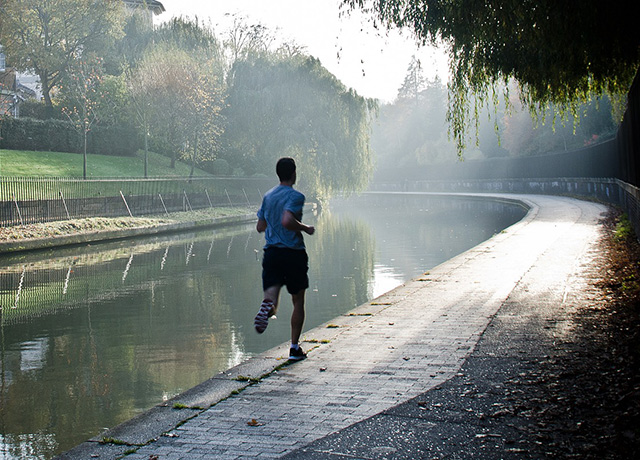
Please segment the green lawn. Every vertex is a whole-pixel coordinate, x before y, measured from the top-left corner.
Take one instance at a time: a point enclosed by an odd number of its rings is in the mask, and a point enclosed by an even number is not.
[[[4,150],[0,150],[0,176],[9,177],[83,177],[83,156],[79,154],[52,152],[43,152]],[[88,154],[87,159],[87,170],[88,177],[144,177],[144,152],[140,150],[135,157],[122,157]],[[182,162],[177,162],[175,170],[170,168],[170,159],[164,156],[150,152],[148,163],[149,167],[148,176],[188,176],[190,172],[190,166]],[[198,176],[205,176],[209,174],[197,168],[194,174]]]

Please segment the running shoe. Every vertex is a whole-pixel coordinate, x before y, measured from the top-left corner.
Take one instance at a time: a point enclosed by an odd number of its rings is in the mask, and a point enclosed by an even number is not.
[[[299,346],[296,350],[296,348],[290,348],[289,359],[291,361],[299,361],[305,359],[307,356]]]
[[[262,303],[260,308],[254,320],[254,326],[257,332],[261,334],[265,331],[268,325],[268,320],[273,314],[274,307],[272,301],[265,299]]]

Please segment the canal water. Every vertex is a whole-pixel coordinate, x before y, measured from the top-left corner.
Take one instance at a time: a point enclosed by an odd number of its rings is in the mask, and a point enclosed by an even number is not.
[[[0,459],[48,459],[116,425],[238,363],[288,340],[291,305],[288,296],[282,298],[279,316],[261,336],[253,330],[253,318],[261,301],[260,264],[263,239],[252,224],[10,256],[0,258]],[[310,261],[310,279],[305,330],[326,322],[418,275],[485,240],[521,219],[527,211],[511,203],[479,199],[377,194],[338,200],[318,216],[306,214],[304,220],[317,226],[316,234],[306,239]]]

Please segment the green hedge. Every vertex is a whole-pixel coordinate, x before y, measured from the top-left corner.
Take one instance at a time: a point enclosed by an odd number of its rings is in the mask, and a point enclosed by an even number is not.
[[[34,118],[40,120],[56,119],[68,121],[68,119],[62,112],[59,106],[47,107],[42,101],[32,100],[28,100],[20,103],[20,118]]]
[[[89,133],[88,144],[88,150],[92,153],[104,155],[127,156],[134,156],[137,151],[141,146],[138,134],[136,130],[132,128],[121,126],[97,126]]]
[[[53,119],[47,120],[39,120],[31,118],[21,118],[1,117],[0,122],[0,148],[4,149],[82,153],[82,138],[71,122]],[[93,154],[123,156],[133,156],[139,147],[139,141],[137,133],[133,128],[117,126],[105,126],[95,125],[88,136],[88,152]]]

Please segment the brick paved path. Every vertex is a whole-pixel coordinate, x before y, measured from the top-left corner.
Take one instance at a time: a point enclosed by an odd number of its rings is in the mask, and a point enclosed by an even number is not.
[[[305,334],[309,359],[285,367],[213,406],[128,456],[128,460],[169,459],[233,459],[276,458],[423,393],[456,375],[465,359],[472,351],[489,322],[510,295],[525,292],[566,291],[581,275],[581,259],[595,243],[601,231],[598,221],[607,208],[598,204],[561,197],[504,195],[505,199],[519,198],[532,208],[525,219],[489,240],[381,297],[331,322],[336,328],[319,327]],[[281,363],[287,349],[280,347],[257,357],[257,363]],[[226,375],[230,380],[241,371]],[[533,303],[531,295],[522,297]],[[254,419],[257,426],[249,424]]]

